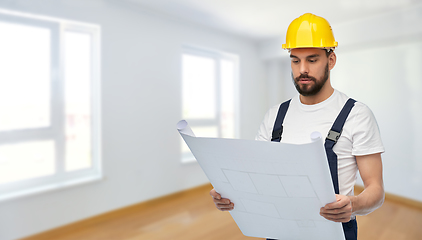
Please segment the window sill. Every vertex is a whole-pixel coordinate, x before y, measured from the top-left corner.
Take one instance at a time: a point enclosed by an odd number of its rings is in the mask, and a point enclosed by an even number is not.
[[[69,188],[77,186],[101,181],[105,179],[105,177],[101,175],[95,175],[97,176],[82,177],[75,179],[65,181],[32,188],[27,189],[6,194],[0,194],[0,203],[27,197],[41,194]]]

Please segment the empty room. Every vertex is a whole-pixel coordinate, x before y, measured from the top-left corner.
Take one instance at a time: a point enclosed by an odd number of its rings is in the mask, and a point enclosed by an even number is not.
[[[418,72],[422,65],[422,0],[365,1],[361,0],[282,1],[190,0],[0,0],[0,240],[102,240],[273,239],[422,240],[422,156],[418,149],[422,148],[422,84]]]

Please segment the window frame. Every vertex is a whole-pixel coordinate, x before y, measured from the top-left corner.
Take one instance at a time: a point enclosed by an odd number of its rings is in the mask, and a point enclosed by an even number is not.
[[[50,126],[36,128],[5,131],[0,131],[0,144],[11,143],[25,142],[37,140],[52,140],[55,145],[54,149],[55,153],[55,171],[53,175],[44,176],[26,179],[0,184],[0,202],[43,192],[62,188],[99,180],[103,178],[101,162],[101,135],[100,102],[101,98],[100,91],[100,52],[101,30],[99,25],[91,24],[43,16],[0,9],[0,21],[10,23],[22,24],[28,26],[33,26],[47,28],[51,30],[51,43],[50,84]],[[92,47],[91,52],[91,80],[90,84],[91,102],[91,154],[92,164],[90,168],[83,169],[66,172],[65,167],[65,95],[64,36],[65,31],[80,32],[90,34]]]

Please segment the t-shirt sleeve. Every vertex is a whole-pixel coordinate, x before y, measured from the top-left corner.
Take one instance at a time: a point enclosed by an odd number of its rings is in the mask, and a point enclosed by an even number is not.
[[[376,121],[375,117],[370,109],[365,105],[361,103],[357,103],[358,107],[356,115],[354,116],[352,133],[353,139],[352,155],[357,156],[361,156],[378,153],[383,153],[385,150],[382,141],[381,136],[378,125]]]
[[[270,108],[268,112],[266,113],[262,122],[259,127],[258,132],[255,138],[255,140],[264,141],[271,141],[272,136],[272,132],[275,119],[276,115],[278,112],[278,107],[280,106],[275,106],[271,108]]]

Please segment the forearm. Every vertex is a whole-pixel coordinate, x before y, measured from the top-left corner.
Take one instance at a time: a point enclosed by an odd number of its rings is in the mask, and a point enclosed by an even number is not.
[[[366,187],[360,194],[356,196],[349,196],[350,200],[351,198],[353,215],[366,215],[372,212],[378,208],[383,204],[385,195],[384,193],[384,189],[382,184],[376,184]]]

